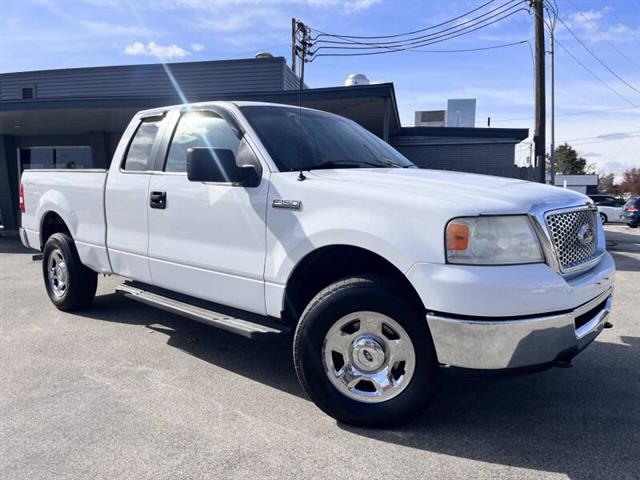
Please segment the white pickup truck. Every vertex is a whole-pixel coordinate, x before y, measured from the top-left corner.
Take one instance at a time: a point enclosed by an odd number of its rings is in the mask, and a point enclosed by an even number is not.
[[[419,169],[386,143],[353,122],[329,113],[280,105],[243,102],[216,102],[161,108],[137,113],[124,133],[108,170],[26,170],[21,181],[22,243],[43,251],[43,276],[49,298],[61,311],[88,307],[95,295],[98,274],[116,274],[127,280],[117,289],[133,299],[252,338],[293,333],[293,359],[299,380],[311,399],[326,413],[349,424],[387,426],[415,416],[436,393],[439,366],[486,371],[521,371],[568,363],[602,331],[612,306],[614,262],[605,248],[604,231],[593,202],[581,194],[559,188],[498,177]]]

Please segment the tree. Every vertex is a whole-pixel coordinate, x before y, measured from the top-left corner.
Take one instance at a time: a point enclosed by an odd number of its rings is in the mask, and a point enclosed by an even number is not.
[[[568,143],[564,143],[556,148],[555,152],[556,162],[556,169],[555,167],[556,174],[575,175],[587,174],[587,160],[579,156],[575,149],[572,148]]]
[[[627,170],[623,174],[623,180],[620,185],[620,190],[623,192],[628,192],[635,196],[636,195],[640,194],[640,168],[633,167]]]
[[[619,186],[615,182],[615,175],[612,173],[607,174],[604,170],[598,171],[598,192],[602,193],[606,193],[616,195],[619,193]]]

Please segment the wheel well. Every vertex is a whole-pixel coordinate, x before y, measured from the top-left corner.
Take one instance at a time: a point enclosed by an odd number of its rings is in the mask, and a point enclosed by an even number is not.
[[[45,244],[49,237],[55,233],[66,233],[70,235],[70,231],[64,221],[57,213],[53,212],[48,212],[44,217],[42,222],[40,231],[41,243],[41,248],[43,248]]]
[[[381,256],[365,249],[346,245],[338,245],[320,248],[310,253],[299,262],[290,276],[285,289],[284,311],[282,317],[286,321],[295,324],[310,301],[319,291],[334,282],[350,276],[363,275],[375,275],[389,281],[391,285],[404,295],[407,300],[421,310],[424,310],[423,303],[413,286],[402,272],[390,262]]]

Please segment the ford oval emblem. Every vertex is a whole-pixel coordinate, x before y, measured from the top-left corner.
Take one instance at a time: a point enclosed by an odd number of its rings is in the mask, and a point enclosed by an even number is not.
[[[577,235],[578,240],[580,244],[584,246],[588,246],[592,244],[594,240],[594,232],[592,228],[589,224],[582,224],[578,230]]]

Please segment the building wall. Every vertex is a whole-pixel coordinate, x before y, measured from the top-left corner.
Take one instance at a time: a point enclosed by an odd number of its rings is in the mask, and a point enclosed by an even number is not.
[[[24,72],[2,74],[0,85],[0,101],[18,100],[23,98],[23,88],[33,88],[34,99],[67,98],[168,97],[176,94],[178,88],[187,98],[205,98],[209,95],[220,95],[244,92],[271,92],[298,88],[297,79],[282,57],[267,59],[250,59],[222,61],[173,63],[167,67],[175,80],[175,85],[162,64],[133,65]]]
[[[515,145],[519,140],[482,139],[464,138],[422,137],[405,137],[394,137],[391,142],[394,147],[418,166],[422,168],[441,169],[510,177],[534,181],[538,179],[535,170],[518,168],[514,165]]]

